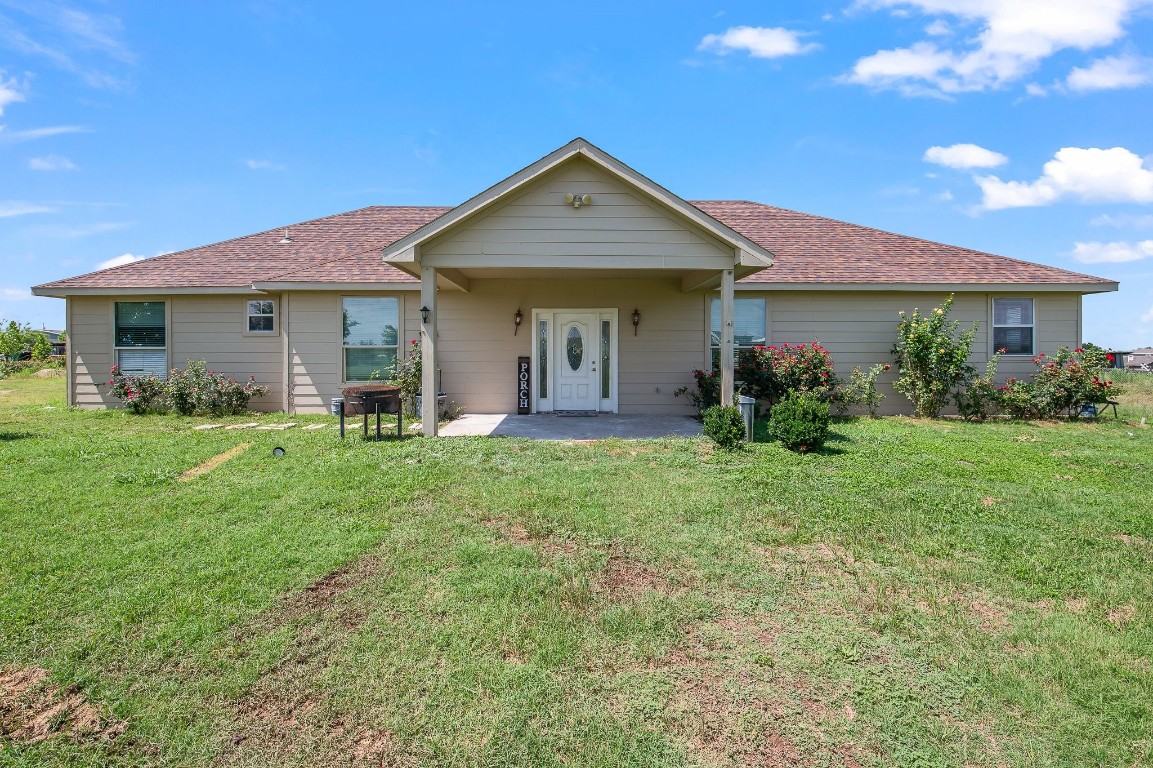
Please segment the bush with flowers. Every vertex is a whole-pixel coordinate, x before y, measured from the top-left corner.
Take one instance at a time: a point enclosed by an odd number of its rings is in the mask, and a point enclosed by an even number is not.
[[[165,392],[165,382],[154,375],[146,376],[138,376],[124,375],[118,366],[114,365],[111,370],[111,378],[108,383],[110,395],[121,400],[126,408],[136,414],[142,414],[158,406]]]
[[[953,302],[951,293],[942,305],[923,315],[915,308],[911,314],[899,312],[897,341],[892,350],[900,372],[893,388],[903,393],[912,402],[916,416],[920,418],[937,418],[946,405],[954,388],[971,378],[975,372],[967,362],[979,323],[975,322],[968,331],[960,332],[959,321],[947,321]]]
[[[816,341],[806,344],[788,344],[755,347],[739,351],[734,377],[744,385],[744,391],[751,396],[775,404],[791,392],[810,392],[820,399],[829,400],[840,381],[835,372],[829,351]]]
[[[673,393],[675,397],[685,396],[696,411],[698,418],[702,418],[705,411],[720,402],[720,371],[716,369],[707,372],[703,370],[697,369],[692,372],[696,386],[694,390],[686,386],[678,388]]]
[[[389,381],[399,387],[402,400],[410,413],[415,413],[415,398],[422,388],[422,365],[421,348],[419,340],[413,339],[410,343],[407,357],[395,360]]]
[[[269,387],[255,383],[254,375],[242,383],[225,374],[209,370],[205,361],[188,361],[186,369],[182,371],[177,369],[171,371],[166,381],[154,376],[125,376],[116,365],[112,369],[112,379],[108,382],[110,395],[121,400],[130,411],[140,414],[156,408],[167,407],[183,415],[204,415],[223,416],[234,415],[246,411],[252,398],[267,395]]]
[[[1078,347],[1074,351],[1061,346],[1055,356],[1051,358],[1042,353],[1032,360],[1038,369],[1033,375],[1033,386],[1043,416],[1065,415],[1076,416],[1084,405],[1100,403],[1114,398],[1119,391],[1116,385],[1101,378],[1106,364],[1106,354]]]

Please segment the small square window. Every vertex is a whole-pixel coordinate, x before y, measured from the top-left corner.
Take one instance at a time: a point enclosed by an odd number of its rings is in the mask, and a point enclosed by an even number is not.
[[[994,298],[993,303],[993,341],[994,351],[1004,350],[1005,354],[1033,356],[1035,347],[1035,324],[1033,298]]]
[[[249,333],[275,333],[275,302],[271,300],[248,300],[247,305],[247,329]]]

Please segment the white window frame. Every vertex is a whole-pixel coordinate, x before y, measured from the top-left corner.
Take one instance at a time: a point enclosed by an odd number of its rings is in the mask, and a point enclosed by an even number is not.
[[[711,370],[713,365],[713,349],[719,350],[719,344],[713,344],[712,313],[713,300],[719,302],[722,298],[711,294],[706,296],[705,307],[705,366],[703,370]],[[741,349],[752,349],[758,346],[767,346],[769,342],[769,318],[767,297],[759,295],[739,295],[734,296],[734,317],[736,303],[743,301],[761,301],[764,307],[764,324],[762,340],[762,344],[743,345],[736,343],[736,338],[734,333],[734,356],[738,355]]]
[[[996,342],[996,328],[1029,328],[1031,337],[1031,351],[1027,353],[1006,353],[1004,357],[1017,358],[1031,358],[1036,356],[1038,352],[1037,333],[1037,300],[1032,296],[1007,295],[991,297],[989,307],[990,329],[989,342],[991,347],[990,356],[999,349]],[[1020,301],[1030,301],[1031,307],[1032,324],[996,324],[996,302],[1001,300]]]
[[[243,330],[243,334],[247,336],[275,336],[279,334],[279,309],[277,300],[269,295],[265,297],[245,298],[245,310]],[[255,317],[272,317],[272,330],[251,330],[251,319]],[[260,313],[253,314],[251,305],[254,302],[269,302],[273,305],[271,315]]]
[[[339,296],[337,305],[338,333],[340,341],[339,350],[339,367],[342,384],[366,384],[369,380],[351,380],[347,378],[345,349],[390,349],[389,345],[374,346],[356,345],[346,345],[344,338],[344,303],[346,299],[391,299],[396,302],[397,314],[397,343],[395,347],[397,360],[403,359],[406,346],[403,342],[404,335],[404,304],[403,297],[391,294],[386,295],[374,294],[348,294]],[[388,374],[384,371],[381,371],[382,377]]]
[[[111,303],[111,331],[113,343],[112,363],[120,369],[120,352],[147,349],[163,349],[165,361],[163,368],[156,376],[160,379],[167,379],[171,365],[170,353],[169,349],[171,337],[171,308],[170,303],[167,299],[143,298],[120,301],[115,299]],[[163,347],[117,346],[117,305],[122,303],[126,304],[137,303],[161,303],[164,308],[165,343]],[[139,375],[134,373],[128,375]]]

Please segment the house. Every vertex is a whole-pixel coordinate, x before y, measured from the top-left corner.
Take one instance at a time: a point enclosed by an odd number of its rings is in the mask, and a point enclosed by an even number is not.
[[[1144,348],[1136,349],[1124,354],[1125,368],[1133,370],[1142,370],[1146,371],[1153,370],[1153,346]]]
[[[1080,343],[1082,295],[1118,289],[1113,281],[745,201],[686,201],[579,137],[456,207],[370,207],[36,286],[34,294],[67,299],[68,402],[85,408],[113,405],[104,383],[114,362],[127,372],[163,372],[190,359],[205,359],[211,368],[255,377],[272,388],[254,407],[298,413],[323,413],[344,385],[386,370],[418,338],[423,351],[424,391],[441,390],[471,413],[503,413],[517,410],[519,360],[526,357],[529,388],[519,403],[534,412],[689,413],[673,391],[691,382],[691,370],[721,362],[724,399],[731,399],[733,348],[818,339],[830,349],[839,368],[889,361],[899,310],[934,306],[954,292],[956,319],[981,322],[973,362],[980,364],[999,347],[1009,350],[1000,367],[1003,376],[1027,374],[1034,354]],[[425,398],[424,431],[435,435],[434,398]]]

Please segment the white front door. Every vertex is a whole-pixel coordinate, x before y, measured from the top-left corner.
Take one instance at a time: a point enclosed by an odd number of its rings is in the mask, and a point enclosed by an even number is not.
[[[600,352],[597,314],[581,313],[557,313],[553,323],[554,329],[551,359],[553,363],[555,395],[554,410],[599,411],[601,402],[600,381]]]

